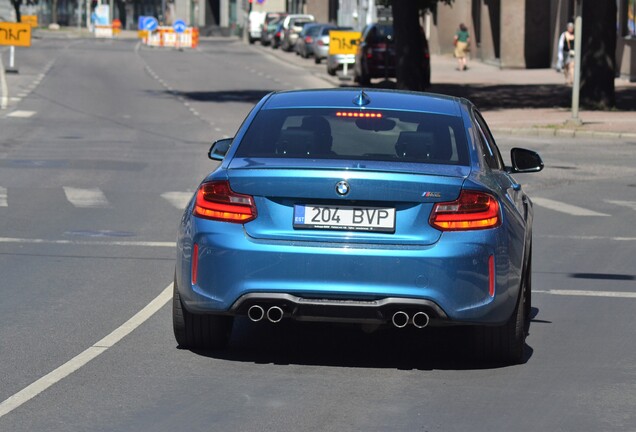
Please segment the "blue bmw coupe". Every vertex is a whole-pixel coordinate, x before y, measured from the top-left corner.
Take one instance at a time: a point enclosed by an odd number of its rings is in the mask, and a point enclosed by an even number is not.
[[[544,163],[536,152],[518,148],[511,149],[511,164],[506,166],[486,123],[474,105],[464,99],[431,94],[379,90],[329,89],[269,93],[253,108],[233,139],[215,141],[208,156],[221,164],[204,179],[186,209],[179,227],[173,305],[173,330],[181,348],[222,349],[228,342],[235,316],[245,316],[255,322],[279,322],[285,319],[424,328],[428,326],[465,325],[477,326],[481,345],[495,360],[511,363],[522,363],[531,307],[532,203],[511,174],[541,171]]]

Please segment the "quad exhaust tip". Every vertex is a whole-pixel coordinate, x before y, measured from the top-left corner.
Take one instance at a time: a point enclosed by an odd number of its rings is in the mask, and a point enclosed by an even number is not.
[[[397,311],[392,316],[391,320],[393,325],[397,328],[404,328],[410,324],[419,329],[427,327],[430,322],[430,317],[424,312],[416,312],[412,317],[404,311]],[[278,306],[272,306],[267,309],[267,312],[261,305],[253,305],[248,309],[247,316],[253,322],[260,322],[265,318],[272,323],[278,323],[284,318],[284,311]]]

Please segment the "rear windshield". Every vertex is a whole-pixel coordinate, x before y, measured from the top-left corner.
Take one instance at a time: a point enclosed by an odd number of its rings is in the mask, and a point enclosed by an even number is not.
[[[366,38],[367,42],[372,43],[393,42],[393,25],[376,25],[370,28]]]
[[[235,158],[289,158],[367,160],[464,165],[469,165],[466,137],[461,118],[453,116],[401,111],[380,111],[353,109],[272,109],[259,112],[235,152]]]

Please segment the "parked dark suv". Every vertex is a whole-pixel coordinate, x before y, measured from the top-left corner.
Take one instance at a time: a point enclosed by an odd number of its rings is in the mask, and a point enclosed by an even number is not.
[[[365,27],[356,53],[354,71],[354,81],[362,85],[369,85],[372,78],[396,78],[396,63],[397,65],[393,25],[391,22],[380,22],[371,24]],[[425,87],[430,86],[430,55],[426,38],[422,35],[423,46],[422,59],[425,75]]]

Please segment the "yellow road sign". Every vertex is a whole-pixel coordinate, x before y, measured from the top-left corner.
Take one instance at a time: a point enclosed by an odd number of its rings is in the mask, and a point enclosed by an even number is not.
[[[330,55],[345,54],[355,54],[357,49],[358,44],[361,37],[361,32],[351,31],[335,31],[333,30],[329,32],[330,38],[329,53]]]
[[[20,22],[23,23],[31,25],[33,27],[37,27],[38,25],[38,16],[36,15],[21,15],[21,19]]]
[[[0,45],[4,45],[28,47],[31,45],[31,24],[20,23],[0,22]]]

